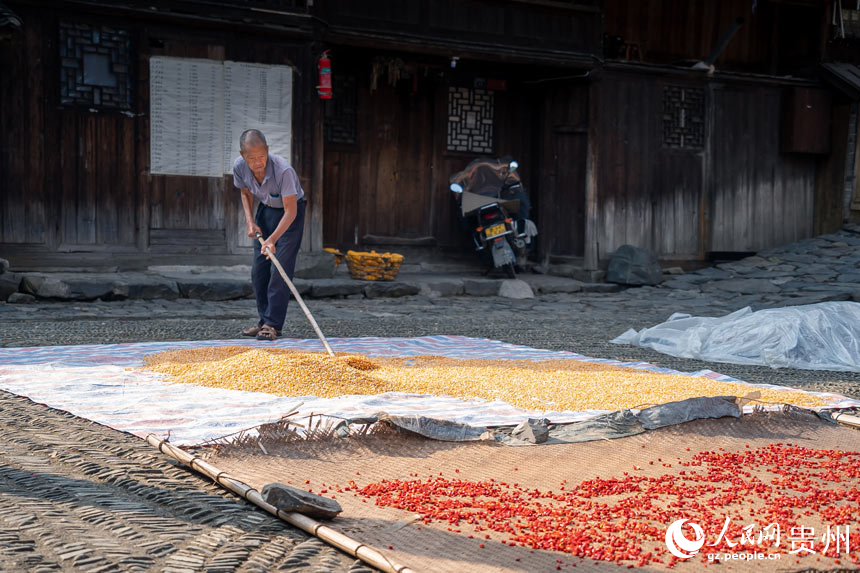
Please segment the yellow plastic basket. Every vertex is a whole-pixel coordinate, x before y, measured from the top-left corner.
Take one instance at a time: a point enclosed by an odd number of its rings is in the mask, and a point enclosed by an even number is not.
[[[375,281],[389,281],[394,280],[399,271],[404,256],[395,253],[359,252],[349,250],[345,258],[351,277],[355,279]]]

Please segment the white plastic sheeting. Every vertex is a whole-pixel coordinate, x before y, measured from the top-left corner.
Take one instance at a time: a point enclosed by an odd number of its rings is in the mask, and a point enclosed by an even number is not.
[[[335,398],[293,397],[168,382],[160,375],[140,369],[144,355],[169,350],[235,345],[257,348],[279,348],[310,351],[323,351],[318,339],[283,339],[273,342],[245,340],[151,342],[104,345],[0,348],[0,389],[28,397],[33,400],[142,437],[152,432],[163,437],[169,434],[171,443],[182,445],[195,444],[258,425],[278,421],[284,414],[297,410],[297,417],[313,414],[337,418],[352,419],[383,411],[393,416],[421,416],[480,427],[482,432],[489,426],[514,425],[526,418],[548,418],[555,423],[576,422],[593,419],[607,413],[603,410],[555,411],[552,405],[536,402],[533,410],[520,409],[500,400],[465,400],[445,395],[394,393],[340,396]],[[707,370],[683,373],[642,362],[624,363],[566,352],[545,350],[482,339],[442,335],[416,338],[329,338],[334,351],[379,356],[407,356],[438,355],[464,359],[516,359],[523,360],[568,359],[667,374],[690,375],[692,386],[697,376],[726,381],[738,380]],[[860,401],[836,395],[815,393],[828,403],[820,409],[860,407]],[[781,386],[749,384],[750,391],[760,388],[789,391]],[[587,427],[594,434],[601,425],[596,423]],[[744,406],[745,413],[752,412],[753,404]],[[626,430],[623,421],[616,434]]]
[[[848,302],[828,302],[810,305],[768,309],[753,312],[750,306],[722,317],[694,317],[688,314],[675,313],[664,323],[639,331],[631,329],[612,341],[617,344],[628,344],[652,349],[672,356],[698,359],[703,361],[788,368],[860,372],[860,303]]]

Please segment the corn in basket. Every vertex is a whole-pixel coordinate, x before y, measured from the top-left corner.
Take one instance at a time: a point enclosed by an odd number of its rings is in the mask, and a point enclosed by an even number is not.
[[[355,279],[378,281],[390,281],[394,279],[399,271],[403,259],[402,255],[394,253],[360,252],[349,250],[345,258],[351,277]]]

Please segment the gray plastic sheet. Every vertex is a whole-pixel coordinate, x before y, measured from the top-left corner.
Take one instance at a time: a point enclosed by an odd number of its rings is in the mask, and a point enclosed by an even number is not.
[[[415,415],[399,416],[390,415],[381,411],[374,416],[379,422],[383,422],[399,430],[420,435],[429,438],[444,441],[472,441],[484,439],[485,428],[477,427],[461,423]]]
[[[618,410],[584,421],[570,424],[550,426],[548,438],[542,444],[576,443],[625,437],[643,433],[646,429],[631,410]],[[526,441],[520,440],[504,431],[498,431],[493,434],[497,441],[510,446],[525,446],[534,444]]]
[[[635,417],[642,423],[644,428],[650,430],[704,418],[741,417],[741,410],[738,405],[736,396],[723,396],[721,397],[696,397],[660,405],[641,410]]]
[[[722,317],[694,317],[687,314],[673,314],[668,321],[638,332],[632,329],[611,341],[617,344],[628,344],[652,349],[668,355],[714,362],[787,368],[860,372],[860,302],[827,302],[817,304],[769,309],[754,311],[747,307]]]
[[[658,405],[638,411],[627,409],[607,413],[585,421],[568,424],[556,425],[542,419],[529,419],[527,424],[548,429],[548,438],[538,444],[574,443],[619,438],[639,434],[649,430],[705,418],[740,417],[742,413],[735,396],[717,397],[699,397]],[[345,428],[355,424],[385,423],[399,431],[415,434],[431,439],[456,442],[485,440],[498,442],[512,446],[535,445],[535,441],[523,438],[514,431],[512,427],[488,429],[450,421],[420,416],[394,416],[381,412],[373,416],[349,420],[342,423]]]

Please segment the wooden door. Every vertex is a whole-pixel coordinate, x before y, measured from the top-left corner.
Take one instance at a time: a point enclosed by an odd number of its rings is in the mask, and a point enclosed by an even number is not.
[[[434,137],[433,128],[433,91],[431,85],[415,93],[401,86],[384,85],[369,95],[370,123],[362,132],[362,147],[367,150],[368,161],[363,165],[359,176],[363,177],[360,225],[360,234],[413,238],[429,236],[431,232],[430,210],[431,168]]]
[[[558,126],[553,129],[551,151],[552,155],[550,176],[551,184],[548,204],[543,205],[542,221],[543,227],[540,239],[545,243],[549,253],[564,256],[582,257],[584,253],[585,209],[585,163],[587,140],[587,135],[574,126]]]
[[[540,191],[536,198],[539,254],[543,256],[552,255],[570,257],[581,257],[584,253],[585,221],[585,174],[587,143],[587,89],[581,86],[564,86],[548,91],[544,100],[542,130],[542,151],[539,158],[541,170]]]
[[[65,111],[61,118],[60,150],[61,166],[58,184],[62,191],[59,251],[132,251],[136,249],[137,229],[137,184],[135,162],[135,137],[134,120],[117,114],[99,115],[75,111]]]

